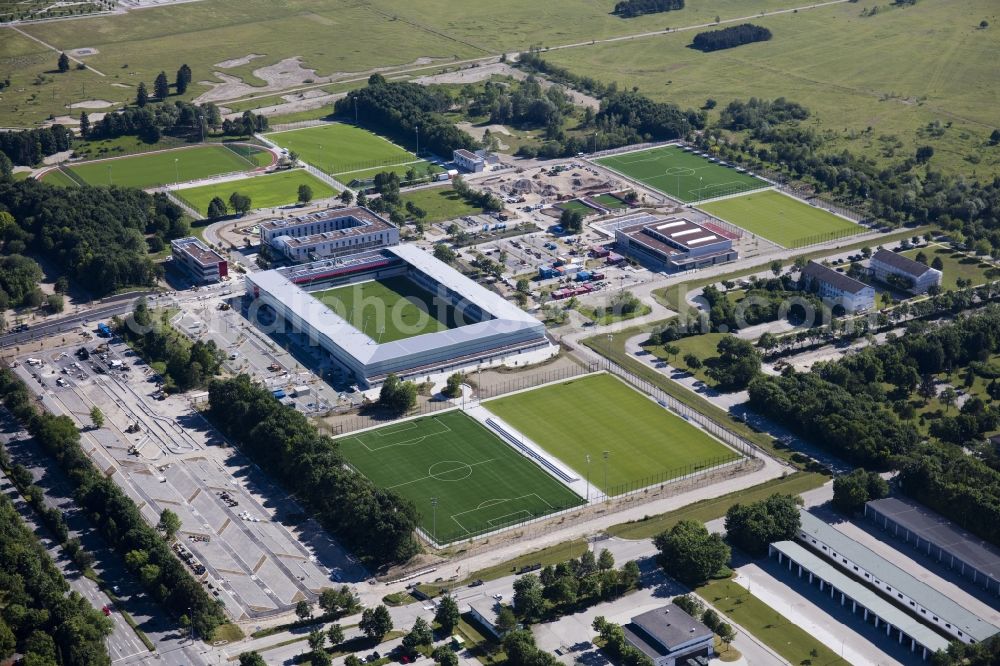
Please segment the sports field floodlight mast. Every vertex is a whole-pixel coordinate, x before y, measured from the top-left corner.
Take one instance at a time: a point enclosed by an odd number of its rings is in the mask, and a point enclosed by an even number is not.
[[[590,484],[590,470],[591,456],[588,454],[585,456],[587,465],[587,490],[586,499],[589,504]]]
[[[433,496],[430,500],[432,507],[432,536],[434,541],[437,542],[436,535],[436,511],[438,503],[438,498]]]
[[[607,477],[607,464],[610,453],[610,451],[605,450],[602,454],[604,462],[604,491],[606,495],[608,494]]]
[[[175,174],[176,182],[180,182],[179,175],[179,165],[178,167],[179,158],[174,158],[175,168]]]

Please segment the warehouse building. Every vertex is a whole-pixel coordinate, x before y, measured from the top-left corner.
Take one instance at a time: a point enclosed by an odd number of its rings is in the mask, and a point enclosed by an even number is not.
[[[926,660],[934,652],[947,649],[949,641],[864,585],[842,572],[836,567],[795,542],[789,541],[779,541],[769,545],[769,554],[800,579],[807,579],[810,585],[818,584],[820,591],[828,593],[832,603],[844,606],[850,604],[852,613],[857,614],[866,623],[873,623],[876,629],[883,628],[887,640],[895,640],[900,644],[907,645],[912,652],[920,651],[922,658]]]
[[[617,220],[613,225],[616,245],[618,251],[656,269],[671,272],[691,270],[728,262],[738,258],[738,252],[733,246],[733,238],[682,217],[660,217],[646,213],[640,213]]]
[[[171,249],[174,263],[179,266],[198,284],[205,284],[217,282],[224,278],[228,277],[228,262],[217,252],[209,248],[196,237],[186,237],[171,241]]]
[[[956,571],[994,594],[1000,595],[1000,552],[980,538],[960,528],[949,520],[914,502],[901,498],[893,497],[867,502],[864,515],[885,531],[913,546],[919,552]]]
[[[897,253],[880,248],[871,258],[868,266],[876,278],[890,285],[904,289],[914,294],[925,293],[932,287],[940,287],[942,279],[942,272]]]
[[[875,307],[875,289],[866,284],[816,262],[811,261],[802,269],[799,280],[800,289],[818,294],[822,299],[832,305],[841,305],[847,313],[866,311]]]
[[[291,218],[270,219],[259,224],[259,233],[262,246],[268,246],[275,255],[297,263],[358,253],[367,250],[397,245],[399,241],[399,231],[397,227],[379,215],[364,207],[332,208]]]
[[[518,363],[527,358],[538,361],[559,351],[546,337],[544,324],[501,296],[481,286],[419,248],[406,244],[290,267],[246,274],[246,288],[252,309],[266,306],[274,310],[278,318],[322,348],[333,362],[364,386],[379,384],[390,372],[405,378],[425,377],[435,373],[453,372],[483,364]],[[402,276],[432,294],[438,302],[453,307],[460,322],[448,329],[381,343],[353,325],[309,293],[333,287]],[[378,326],[368,327],[373,334]]]
[[[840,568],[892,599],[897,605],[907,609],[915,617],[960,641],[967,643],[981,642],[997,633],[999,629],[958,604],[950,598],[918,579],[809,512],[801,510],[801,524],[797,537],[800,542],[833,562]]]
[[[630,623],[622,627],[626,641],[651,659],[656,666],[675,666],[675,664],[687,664],[691,659],[698,663],[704,663],[714,655],[713,642],[714,634],[707,626],[692,617],[674,603],[633,617]]]

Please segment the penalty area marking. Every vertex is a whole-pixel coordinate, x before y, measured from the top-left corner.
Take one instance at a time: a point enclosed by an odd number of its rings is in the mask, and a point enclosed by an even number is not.
[[[399,446],[413,446],[421,443],[425,440],[452,431],[450,427],[446,424],[434,418],[433,422],[437,425],[439,429],[411,439],[387,443],[381,446],[369,446],[369,444],[358,436],[352,438],[357,441],[369,451],[373,453],[382,450]],[[385,435],[375,430],[375,434],[379,437],[391,437],[392,435],[410,431],[418,427],[415,422],[411,422],[411,427],[405,429],[401,427],[408,424],[400,424],[396,427],[400,429]]]

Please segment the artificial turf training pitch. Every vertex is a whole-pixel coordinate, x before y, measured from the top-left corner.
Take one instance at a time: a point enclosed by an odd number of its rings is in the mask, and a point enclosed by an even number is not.
[[[298,199],[298,186],[305,184],[312,189],[314,200],[332,197],[338,193],[329,185],[301,169],[296,169],[276,173],[190,188],[173,190],[174,196],[182,199],[201,213],[207,215],[208,206],[213,198],[219,197],[227,204],[232,193],[236,192],[250,197],[252,208],[264,208],[280,206],[295,203]]]
[[[703,431],[691,425],[611,375],[598,374],[486,401],[484,406],[571,468],[611,496],[696,472],[703,468],[737,458],[736,453]],[[608,452],[605,477],[604,451]]]
[[[594,160],[599,164],[682,202],[692,202],[754,190],[769,186],[766,182],[754,176],[720,164],[673,145],[669,145],[650,149],[613,155]]]
[[[439,543],[446,543],[515,524],[560,510],[583,504],[583,499],[499,439],[479,423],[460,411],[450,411],[438,415],[402,422],[338,439],[338,443],[348,462],[380,488],[389,489],[414,502],[420,516],[420,527]],[[436,512],[430,498],[437,498]]]
[[[205,178],[226,173],[251,171],[259,167],[256,163],[221,145],[174,149],[82,163],[66,168],[71,174],[91,185],[114,185],[147,188]]]
[[[785,247],[799,247],[860,233],[864,228],[851,221],[778,192],[770,190],[712,202],[699,207],[717,217]]]
[[[459,327],[458,314],[454,306],[441,300],[405,277],[393,277],[380,280],[372,280],[310,293],[337,314],[377,342],[384,343]]]

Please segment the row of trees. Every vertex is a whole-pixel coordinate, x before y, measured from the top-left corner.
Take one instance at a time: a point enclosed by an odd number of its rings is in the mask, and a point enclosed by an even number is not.
[[[470,149],[476,146],[475,140],[441,115],[451,105],[451,98],[447,94],[410,82],[387,82],[380,74],[374,74],[369,79],[367,87],[351,91],[346,96],[335,103],[334,112],[337,116],[350,119],[357,118],[359,122],[373,127],[406,145],[412,145],[419,131],[420,145],[439,155],[450,156],[454,150],[461,148]]]
[[[49,127],[18,131],[6,131],[0,132],[0,150],[14,165],[23,166],[35,166],[41,164],[43,158],[56,153],[66,151],[71,148],[73,137],[72,131],[60,124],[54,124]]]
[[[683,9],[685,5],[684,0],[622,0],[614,6],[614,13],[623,18],[630,18],[647,14],[671,11]]]
[[[750,43],[770,40],[773,36],[769,29],[748,23],[700,33],[695,36],[692,42],[692,47],[703,52],[709,52],[731,48]]]
[[[203,587],[195,580],[171,551],[167,543],[143,518],[135,504],[114,481],[101,473],[93,464],[82,448],[78,429],[69,417],[38,411],[27,387],[7,368],[0,369],[0,395],[4,395],[4,404],[27,428],[41,449],[54,458],[75,485],[74,496],[76,501],[89,516],[114,550],[124,553],[143,551],[146,563],[156,568],[141,579],[150,597],[162,604],[174,617],[190,622],[200,636],[208,636],[224,619],[221,603],[210,598]]]
[[[772,100],[753,97],[746,101],[733,100],[722,110],[718,123],[719,127],[735,131],[750,130],[757,130],[777,124],[803,120],[809,117],[809,110],[797,103],[782,97]]]
[[[129,286],[151,286],[160,273],[149,257],[145,234],[153,234],[162,239],[177,238],[189,234],[189,223],[184,219],[182,209],[161,193],[150,195],[140,190],[120,187],[84,187],[62,188],[29,179],[21,182],[0,181],[0,210],[6,209],[17,223],[1,229],[5,254],[18,254],[27,249],[45,256],[96,296],[102,296]]]
[[[268,127],[268,118],[246,110],[239,118],[223,119],[217,106],[210,103],[197,105],[186,101],[176,100],[172,102],[151,103],[127,107],[104,115],[100,120],[92,123],[85,112],[80,115],[80,131],[82,137],[90,140],[107,139],[123,136],[137,136],[147,143],[157,143],[164,135],[191,141],[202,141],[210,133],[226,136],[245,136],[261,131],[266,131]]]
[[[326,528],[336,535],[367,563],[375,566],[406,561],[419,550],[413,533],[418,519],[415,507],[391,491],[378,488],[363,476],[350,470],[336,443],[326,436],[321,436],[304,415],[281,405],[267,389],[253,383],[247,374],[230,379],[213,381],[209,387],[210,417],[214,424],[240,446],[242,450],[288,488],[294,488],[296,495]]]

